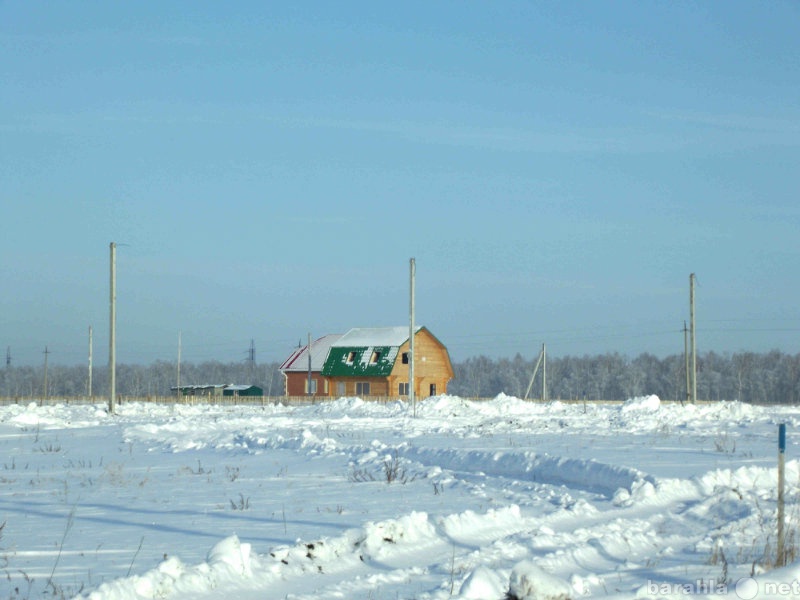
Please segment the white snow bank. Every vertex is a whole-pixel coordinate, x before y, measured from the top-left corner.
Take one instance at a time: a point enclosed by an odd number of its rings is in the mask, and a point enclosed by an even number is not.
[[[6,422],[21,429],[29,429],[34,428],[43,430],[67,427],[92,427],[98,425],[108,418],[107,412],[102,405],[93,405],[71,406],[63,404],[57,404],[45,406],[40,406],[34,401],[25,406],[19,405],[11,405],[4,407],[0,415],[0,423]]]
[[[650,396],[635,397],[627,400],[621,407],[621,412],[625,413],[633,411],[638,411],[655,412],[660,408],[661,402],[657,395],[648,395]]]
[[[387,402],[365,401],[358,397],[341,397],[335,400],[319,402],[304,409],[314,415],[339,417],[344,415],[349,418],[362,416],[367,417],[371,416],[384,417],[397,416],[407,411],[406,403],[399,401]]]
[[[233,535],[223,540],[214,546],[208,554],[207,561],[212,567],[216,565],[226,565],[231,568],[232,573],[240,574],[246,576],[252,575],[250,560],[251,544],[242,544],[237,536]]]
[[[728,489],[744,491],[758,490],[766,488],[772,490],[777,488],[778,472],[776,467],[741,466],[735,469],[716,469],[693,479],[703,495],[710,495],[719,489]],[[800,481],[800,462],[796,459],[785,462],[786,477],[787,481]]]
[[[157,567],[139,576],[133,576],[104,583],[86,596],[78,596],[90,600],[141,600],[155,598],[185,598],[202,596],[215,590],[267,589],[316,576],[367,568],[369,564],[385,570],[402,564],[415,571],[413,565],[427,556],[439,556],[457,538],[477,542],[486,533],[499,526],[510,529],[514,519],[516,528],[523,527],[518,506],[480,514],[468,511],[443,518],[438,528],[425,512],[415,511],[395,519],[367,523],[361,528],[348,530],[338,537],[318,539],[313,542],[299,541],[295,545],[274,547],[265,556],[252,553],[250,544],[242,543],[236,535],[223,539],[210,550],[204,562],[189,567],[176,557],[169,557]],[[502,577],[486,568],[478,566],[461,584],[460,597],[467,599],[500,598],[507,589]]]
[[[562,407],[561,403],[553,402],[546,404],[523,400],[519,398],[501,393],[490,401],[474,401],[455,396],[443,395],[432,397],[419,402],[418,412],[421,416],[432,417],[440,417],[481,418],[502,417],[510,415],[537,415],[558,410]]]
[[[209,552],[206,562],[189,568],[177,558],[171,557],[165,560],[156,568],[142,575],[112,581],[104,583],[88,595],[88,600],[141,600],[147,598],[168,598],[178,593],[201,594],[214,589],[222,584],[244,578],[252,578],[253,574],[251,566],[251,544],[243,544],[235,534],[216,544]]]
[[[433,465],[461,472],[475,472],[551,484],[562,484],[612,497],[620,487],[631,491],[637,482],[646,481],[653,483],[654,479],[642,471],[625,466],[605,464],[591,459],[575,459],[545,455],[539,455],[533,452],[505,452],[469,451],[449,449],[431,449],[410,447],[405,452],[406,458],[429,466]]]
[[[531,561],[523,561],[513,568],[510,579],[509,596],[517,600],[569,600],[574,593],[569,583],[550,574],[543,570]]]
[[[715,419],[718,421],[727,420],[728,424],[739,424],[748,423],[758,420],[767,420],[769,417],[765,407],[760,407],[747,404],[738,401],[730,402],[726,401],[707,405],[701,405],[698,410],[704,420],[709,421]]]
[[[485,600],[489,598],[502,598],[506,591],[503,580],[498,574],[483,566],[479,566],[468,575],[461,587],[459,593],[459,598],[466,600]]]
[[[441,395],[425,399],[418,404],[417,411],[420,416],[437,417],[446,416],[455,417],[475,416],[480,414],[478,403],[454,396],[446,395]]]
[[[493,539],[500,531],[511,532],[518,531],[523,520],[519,505],[511,505],[500,509],[491,509],[483,515],[470,510],[460,513],[448,515],[440,520],[439,524],[443,532],[454,541],[463,544],[476,544],[482,539]]]
[[[396,520],[390,520],[377,523],[366,523],[363,540],[359,545],[362,550],[363,555],[378,561],[383,561],[389,556],[397,552],[398,547],[416,547],[436,538],[437,534],[426,513],[422,512],[412,512],[411,514],[403,516]]]

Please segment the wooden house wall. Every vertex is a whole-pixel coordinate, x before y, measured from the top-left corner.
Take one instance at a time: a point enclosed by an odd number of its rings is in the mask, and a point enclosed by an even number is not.
[[[446,393],[448,384],[454,374],[447,350],[424,328],[415,335],[415,351],[416,357],[414,362],[415,372],[415,396],[422,398],[430,396],[431,384],[435,385],[437,395]],[[397,359],[388,380],[390,395],[394,396],[399,394],[399,384],[409,382],[409,364],[402,363],[402,354],[409,352],[410,345],[408,341],[400,347]]]
[[[308,372],[285,372],[285,395],[290,396],[303,396],[307,395],[307,390]],[[320,372],[312,372],[312,380],[317,381],[317,391],[313,396],[327,396],[329,392],[326,389],[326,378],[322,376]]]
[[[364,394],[357,394],[357,384],[366,382],[370,384],[370,391],[369,396],[382,396],[397,395],[394,393],[390,392],[387,379],[382,377],[331,377],[329,380],[329,389],[328,396],[335,397],[346,396],[350,397]],[[340,383],[344,384],[344,393],[340,391]]]

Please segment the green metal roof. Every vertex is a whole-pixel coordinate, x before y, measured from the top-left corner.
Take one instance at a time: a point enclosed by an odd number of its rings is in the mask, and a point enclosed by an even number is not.
[[[333,346],[330,350],[322,369],[322,375],[332,377],[348,376],[357,377],[385,377],[391,374],[399,348],[395,346]]]

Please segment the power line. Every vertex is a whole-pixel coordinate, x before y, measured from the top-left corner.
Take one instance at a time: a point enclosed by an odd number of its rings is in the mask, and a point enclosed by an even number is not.
[[[44,355],[44,392],[43,392],[45,404],[48,398],[48,356],[50,353],[47,346],[45,346]]]

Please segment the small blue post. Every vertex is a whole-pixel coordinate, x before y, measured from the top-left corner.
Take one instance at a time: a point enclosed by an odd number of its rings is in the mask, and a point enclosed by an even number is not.
[[[781,454],[785,454],[786,442],[786,425],[782,422],[779,426],[779,451]]]

